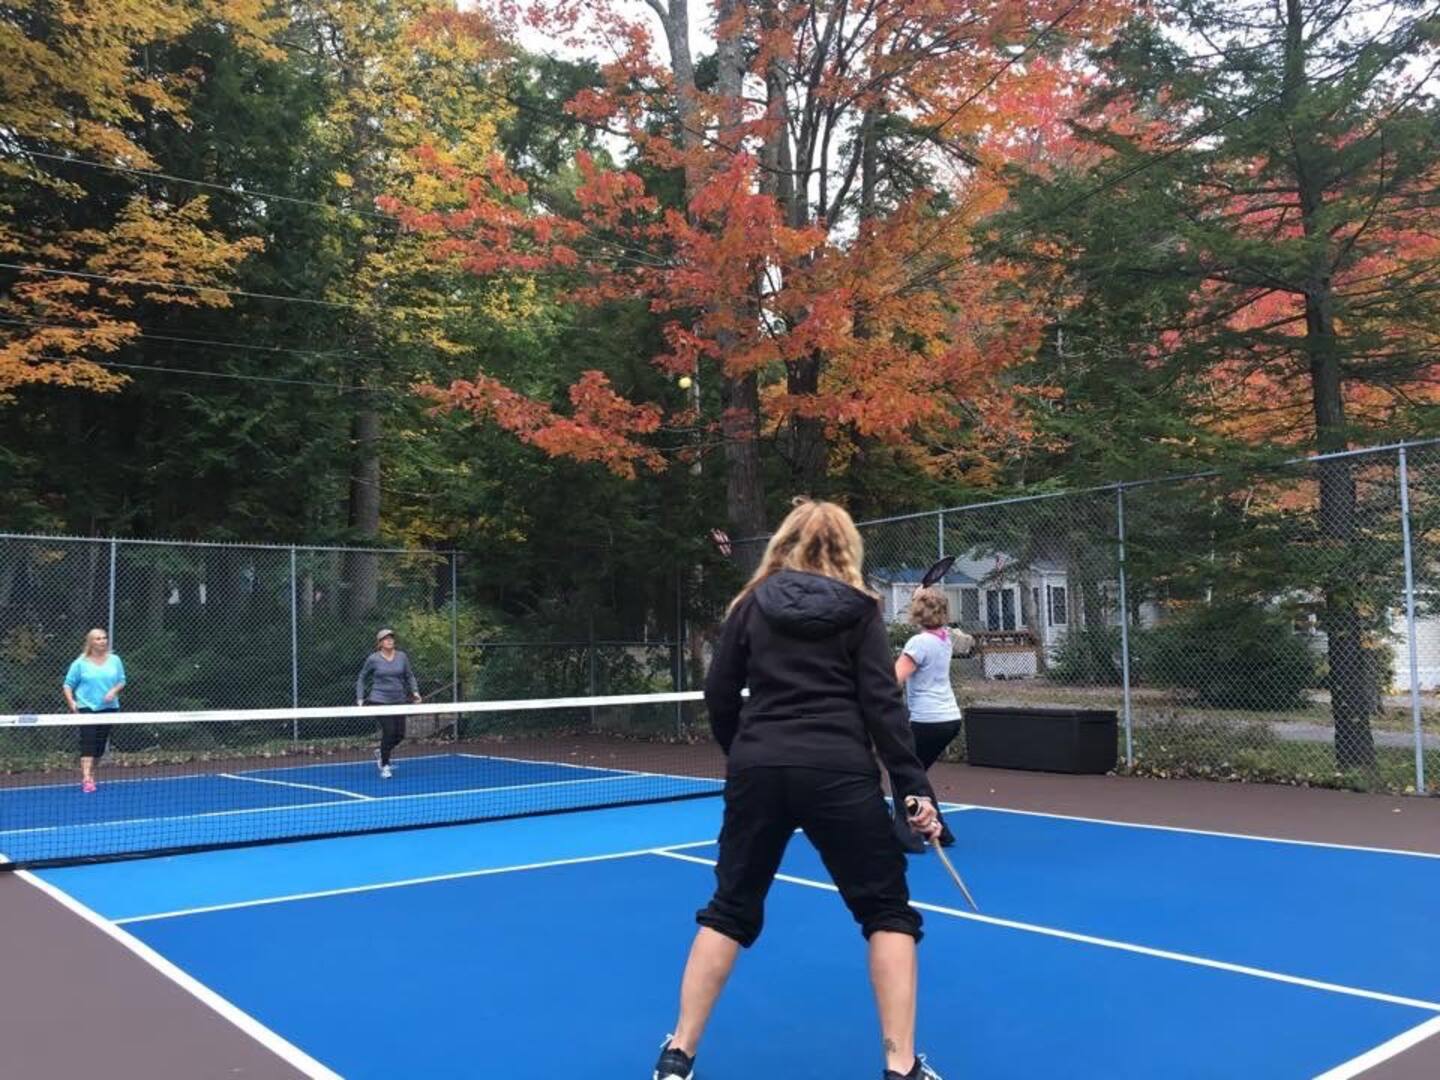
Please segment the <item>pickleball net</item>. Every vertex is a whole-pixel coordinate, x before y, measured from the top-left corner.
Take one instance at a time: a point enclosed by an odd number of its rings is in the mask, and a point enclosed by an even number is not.
[[[99,714],[0,715],[0,856],[9,867],[34,867],[475,822],[719,795],[724,762],[708,737],[697,692],[390,706],[252,709]],[[79,761],[82,720],[109,723],[108,749],[96,769],[95,791],[82,789]],[[377,756],[381,715],[403,717],[406,738],[392,753],[389,776],[383,775]]]

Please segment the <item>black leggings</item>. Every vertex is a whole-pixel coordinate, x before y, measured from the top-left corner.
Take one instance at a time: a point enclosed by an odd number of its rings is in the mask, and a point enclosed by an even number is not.
[[[378,717],[380,729],[380,758],[382,765],[389,765],[392,752],[404,739],[406,730],[406,717],[402,715],[384,715]]]
[[[958,735],[961,729],[961,720],[940,723],[912,723],[911,728],[914,735],[917,756],[925,770],[929,769],[941,756]],[[914,835],[907,824],[904,805],[898,799],[895,806],[895,817],[903,839],[914,840]],[[949,836],[948,825],[944,833]]]
[[[80,756],[84,758],[99,758],[103,756],[108,745],[112,728],[112,724],[85,724],[79,726],[80,744]],[[95,710],[87,708],[77,708],[77,714],[94,714]]]
[[[747,768],[728,777],[724,793],[725,806],[716,871],[717,888],[708,906],[697,914],[697,922],[749,947],[761,933],[765,900],[793,831],[799,826],[814,844],[838,890],[866,938],[878,931],[893,931],[921,938],[921,915],[909,905],[906,858],[895,841],[878,776],[788,766]]]

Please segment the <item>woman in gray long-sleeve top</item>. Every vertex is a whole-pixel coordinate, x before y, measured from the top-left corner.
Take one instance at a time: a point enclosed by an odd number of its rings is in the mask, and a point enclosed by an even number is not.
[[[418,703],[422,700],[417,681],[407,654],[396,649],[394,631],[385,627],[376,634],[377,648],[364,662],[357,678],[356,687],[357,705],[395,705],[411,701]],[[391,753],[402,740],[405,732],[405,715],[381,715],[379,719],[381,741],[376,756],[381,777],[387,779],[392,776]]]

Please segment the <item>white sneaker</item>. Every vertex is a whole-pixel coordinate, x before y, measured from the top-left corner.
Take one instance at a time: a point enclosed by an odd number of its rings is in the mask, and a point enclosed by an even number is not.
[[[382,779],[391,779],[393,774],[391,767],[387,765],[382,765],[380,769],[380,775]]]

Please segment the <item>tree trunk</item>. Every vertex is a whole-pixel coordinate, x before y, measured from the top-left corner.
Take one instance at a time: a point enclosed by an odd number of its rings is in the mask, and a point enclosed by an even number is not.
[[[12,555],[12,557],[0,559],[0,611],[11,606],[11,601],[14,594],[14,585],[18,577],[20,564],[18,557]]]
[[[380,414],[372,407],[366,407],[355,416],[352,425],[352,463],[349,498],[349,528],[354,536],[372,540],[379,535],[380,513],[380,472],[379,445],[381,430]],[[348,553],[345,578],[349,588],[346,607],[347,618],[357,621],[369,616],[376,606],[378,597],[378,557],[371,552],[356,551]]]
[[[164,625],[164,616],[168,591],[168,578],[164,570],[152,563],[143,570],[145,584],[143,625],[147,630],[156,631],[162,630]]]
[[[109,546],[99,543],[86,544],[84,551],[84,587],[73,591],[70,595],[69,606],[71,615],[80,621],[96,622],[94,613],[101,609],[96,600],[97,586],[102,579],[106,582],[102,590],[108,593],[108,566]],[[102,554],[106,561],[102,563]]]
[[[739,539],[761,535],[766,531],[764,478],[761,466],[759,430],[760,410],[757,373],[734,374],[725,372],[722,396],[722,429],[726,467],[727,521],[732,537]],[[735,126],[743,119],[740,104],[744,86],[745,59],[741,34],[731,32],[717,42],[718,75],[717,91],[721,101],[734,103],[721,118],[720,138],[728,144]],[[717,22],[721,25],[733,24],[736,0],[721,0],[717,7]],[[762,163],[779,159],[778,144],[772,134],[761,148]],[[776,174],[773,168],[762,173],[762,191]],[[735,557],[742,560],[754,545],[748,545],[736,550]],[[721,339],[722,356],[729,351],[729,343]]]
[[[1307,87],[1303,0],[1286,0],[1286,49],[1282,103],[1291,123],[1295,175],[1303,229],[1313,251],[1304,284],[1305,350],[1310,373],[1318,450],[1323,453],[1343,450],[1348,446],[1339,343],[1335,328],[1332,254],[1322,216],[1324,208],[1324,180],[1316,163],[1316,148],[1301,111]],[[1352,579],[1324,582],[1335,756],[1337,768],[1372,768],[1376,762],[1371,719],[1379,709],[1378,670],[1365,646],[1365,622],[1355,599]],[[1356,487],[1349,459],[1321,463],[1318,533],[1327,546],[1346,550],[1356,537]]]
[[[818,418],[794,415],[789,420],[787,438],[792,477],[798,492],[818,497],[824,494],[828,454],[823,421]],[[818,393],[822,362],[821,356],[817,353],[800,360],[787,363],[787,389],[791,395],[811,399]]]
[[[729,529],[733,538],[740,539],[762,535],[766,530],[764,488],[756,428],[759,411],[758,379],[754,373],[736,379],[728,380],[725,387],[724,416],[725,457],[727,465],[727,512]]]

